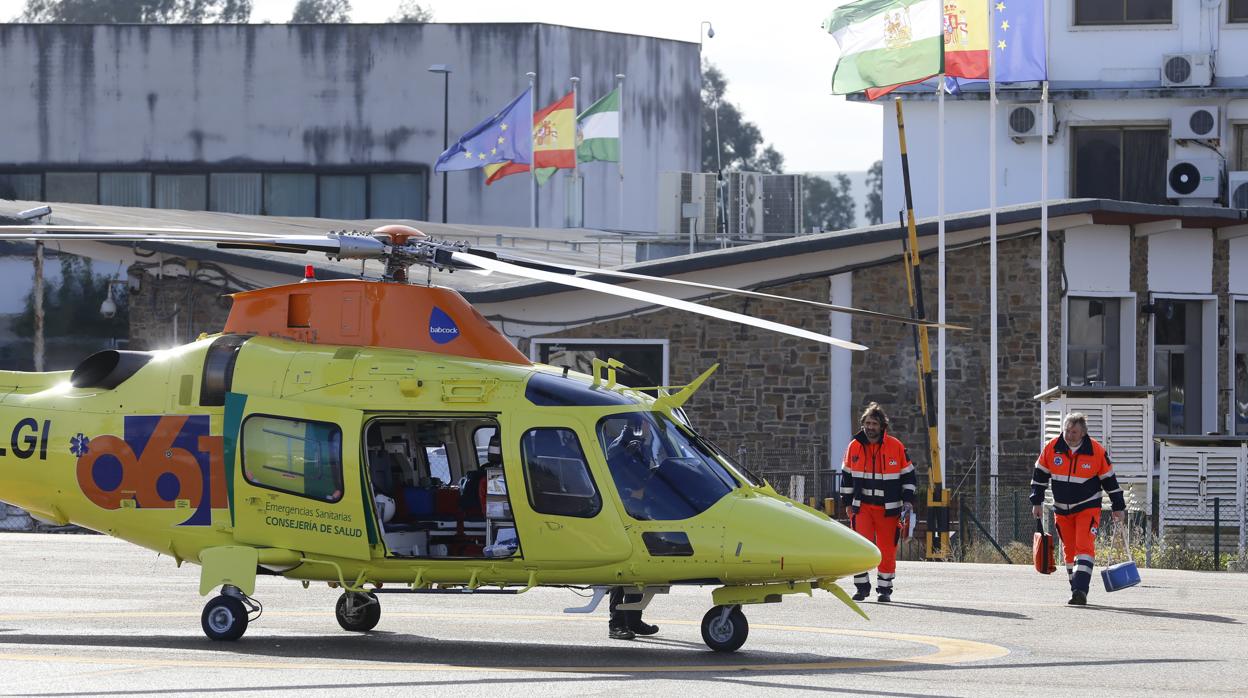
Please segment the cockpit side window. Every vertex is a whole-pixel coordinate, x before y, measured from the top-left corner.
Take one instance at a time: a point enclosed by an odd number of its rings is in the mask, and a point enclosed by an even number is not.
[[[614,482],[629,516],[639,520],[678,520],[690,518],[703,512],[739,485],[737,481],[699,440],[662,414],[637,412],[611,415],[599,421],[597,431]]]
[[[591,474],[582,448],[575,432],[566,428],[543,428],[530,429],[520,438],[524,472],[530,504],[537,513],[584,518],[592,518],[601,511],[602,499]]]

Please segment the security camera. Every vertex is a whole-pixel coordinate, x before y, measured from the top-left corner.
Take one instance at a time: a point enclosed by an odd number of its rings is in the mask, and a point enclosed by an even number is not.
[[[37,207],[23,211],[18,214],[18,218],[25,220],[32,220],[51,215],[52,211],[51,207],[47,205]]]
[[[101,316],[107,319],[110,319],[114,317],[118,307],[109,294],[102,303],[99,310]]]

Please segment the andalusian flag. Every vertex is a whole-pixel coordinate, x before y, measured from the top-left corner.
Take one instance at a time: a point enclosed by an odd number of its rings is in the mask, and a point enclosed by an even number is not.
[[[533,164],[538,168],[535,173],[539,184],[544,184],[557,168],[574,168],[576,155],[575,146],[576,133],[574,111],[574,93],[570,92],[559,100],[534,114],[533,125]],[[509,162],[486,166],[487,185],[508,175],[529,171],[529,165],[516,162]]]
[[[824,23],[824,29],[833,35],[842,52],[833,77],[832,93],[849,94],[875,87],[882,87],[920,80],[943,72],[942,0],[858,0],[837,8]]]
[[[578,162],[583,163],[597,161],[618,162],[620,155],[620,89],[617,87],[585,110],[578,118],[577,151]]]

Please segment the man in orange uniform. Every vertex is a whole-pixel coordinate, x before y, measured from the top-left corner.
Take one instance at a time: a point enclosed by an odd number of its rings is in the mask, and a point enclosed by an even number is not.
[[[899,521],[902,513],[911,514],[916,491],[916,473],[907,451],[900,441],[887,433],[888,419],[880,405],[872,401],[860,416],[861,429],[851,440],[843,460],[840,493],[855,531],[875,544],[881,552],[881,562],[878,568],[876,589],[879,602],[889,602],[893,591],[896,561],[896,549],[900,534]],[[871,590],[869,573],[855,575],[855,600],[866,600]]]
[[[1125,518],[1125,499],[1117,481],[1107,451],[1087,434],[1086,415],[1073,411],[1064,418],[1062,434],[1048,442],[1036,462],[1032,479],[1030,500],[1033,505],[1033,515],[1038,519],[1042,517],[1046,486],[1052,485],[1057,528],[1062,543],[1071,591],[1070,605],[1086,605],[1095,554],[1095,541],[1100,521],[1103,500],[1102,491],[1110,495],[1113,521],[1120,522]]]

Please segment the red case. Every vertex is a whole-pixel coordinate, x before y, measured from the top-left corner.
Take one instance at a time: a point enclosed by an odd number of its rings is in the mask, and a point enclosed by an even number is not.
[[[1042,574],[1050,574],[1056,571],[1055,553],[1052,535],[1044,532],[1041,519],[1036,519],[1036,531],[1033,537],[1033,558],[1036,571]]]

